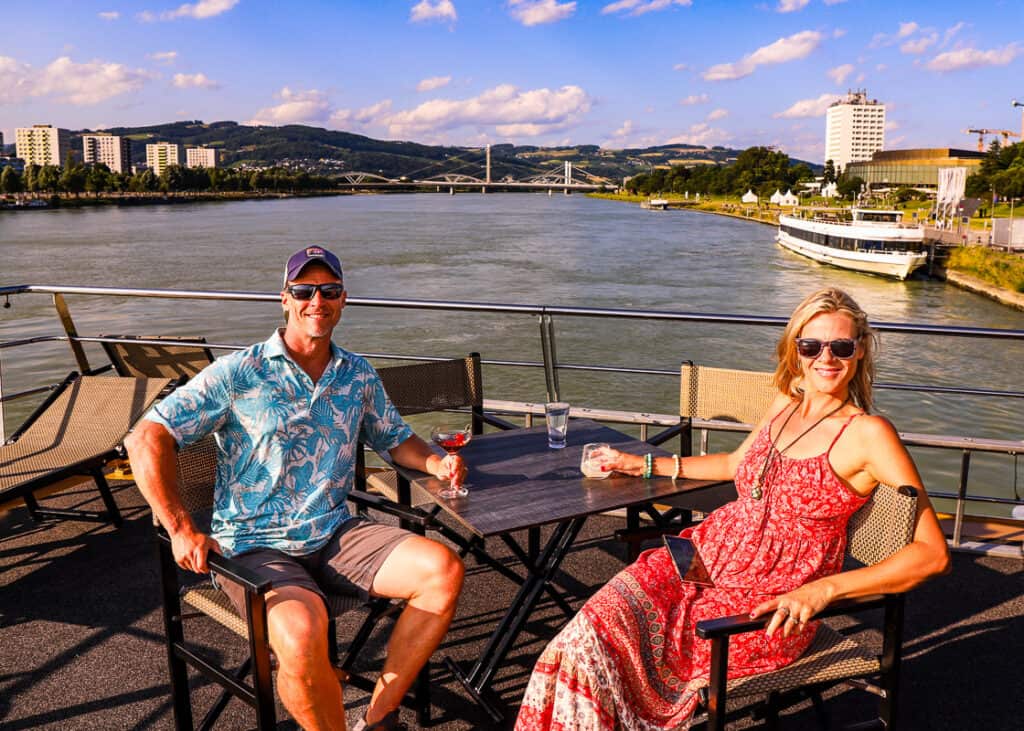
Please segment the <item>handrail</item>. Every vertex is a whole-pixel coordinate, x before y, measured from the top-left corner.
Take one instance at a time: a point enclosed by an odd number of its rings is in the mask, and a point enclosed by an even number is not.
[[[557,398],[559,371],[581,371],[678,377],[679,369],[668,369],[557,362],[553,322],[554,316],[681,322],[749,326],[783,327],[788,319],[771,316],[653,310],[641,310],[506,303],[426,300],[397,298],[350,297],[346,304],[354,306],[441,311],[478,312],[533,315],[539,318],[544,361],[485,359],[482,363],[495,366],[544,369],[549,397]],[[106,342],[199,347],[217,350],[240,350],[248,345],[126,338],[77,335],[62,295],[116,296],[173,299],[260,302],[279,302],[280,293],[241,291],[192,290],[54,285],[16,285],[0,287],[0,297],[24,294],[52,294],[65,335],[32,337],[0,342],[0,351],[46,342],[68,342],[83,371],[88,367],[80,344]],[[1024,442],[940,435],[900,433],[906,445],[962,451],[960,487],[956,495],[931,491],[934,496],[956,499],[957,509],[953,545],[959,545],[965,502],[1022,504],[1012,499],[970,495],[967,490],[970,456],[975,451],[1017,455],[1024,450]],[[884,322],[872,322],[872,327],[881,332],[1024,341],[1024,330]],[[680,424],[679,415],[575,408],[573,415],[638,426],[644,439],[649,426],[668,426]],[[1024,398],[1024,391],[876,382],[876,389],[1005,398]],[[542,404],[487,400],[486,407],[501,413],[521,414],[529,424],[535,415],[542,412]],[[47,387],[32,388],[15,394],[4,394],[2,372],[0,367],[0,443],[3,439],[3,402],[47,391]],[[361,353],[365,358],[427,362],[446,358],[431,356],[388,353]],[[693,420],[694,428],[731,431],[741,429],[743,425]]]

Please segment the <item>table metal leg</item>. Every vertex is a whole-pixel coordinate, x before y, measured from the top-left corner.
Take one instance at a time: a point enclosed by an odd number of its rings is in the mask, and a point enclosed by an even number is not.
[[[561,563],[586,520],[585,516],[558,524],[541,552],[535,565],[527,565],[528,575],[498,626],[491,635],[479,658],[468,673],[464,673],[453,661],[445,660],[453,672],[474,698],[497,723],[503,719],[503,714],[492,704],[481,697],[516,639],[542,593]]]

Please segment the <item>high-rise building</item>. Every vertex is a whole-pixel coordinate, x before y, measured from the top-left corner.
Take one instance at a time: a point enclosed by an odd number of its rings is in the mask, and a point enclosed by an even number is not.
[[[56,128],[51,125],[34,125],[29,128],[16,128],[16,155],[24,161],[26,165],[42,165],[62,166],[65,161],[70,150],[70,134],[68,130]]]
[[[130,142],[128,138],[104,133],[83,135],[83,159],[85,163],[103,163],[112,171],[120,173],[129,172],[131,163]]]
[[[825,161],[832,160],[838,172],[846,168],[847,164],[851,162],[870,160],[874,152],[884,150],[885,106],[876,100],[869,100],[865,90],[848,93],[846,97],[833,103],[827,110]]]
[[[213,168],[218,167],[218,151],[216,148],[204,147],[190,147],[186,149],[186,162],[188,167],[193,168]]]
[[[160,176],[169,165],[181,165],[185,164],[185,158],[183,146],[177,143],[161,142],[146,144],[146,153],[147,165],[156,176]]]

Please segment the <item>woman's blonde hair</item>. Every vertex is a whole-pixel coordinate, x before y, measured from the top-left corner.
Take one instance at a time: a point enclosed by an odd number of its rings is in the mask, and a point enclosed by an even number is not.
[[[825,313],[841,313],[849,316],[855,325],[856,333],[863,356],[855,366],[856,370],[849,384],[849,394],[852,402],[868,413],[872,404],[872,385],[875,375],[874,357],[877,345],[877,336],[868,323],[867,315],[846,292],[833,288],[823,288],[806,297],[795,309],[777,345],[776,352],[778,363],[773,380],[780,391],[798,400],[802,398],[802,371],[795,341],[807,323],[817,315]]]

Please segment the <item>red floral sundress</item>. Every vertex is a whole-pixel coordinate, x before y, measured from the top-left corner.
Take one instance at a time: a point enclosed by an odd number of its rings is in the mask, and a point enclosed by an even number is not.
[[[666,548],[648,550],[600,589],[547,647],[538,659],[524,695],[515,727],[518,731],[545,729],[570,731],[687,729],[697,703],[697,691],[709,681],[710,643],[695,636],[695,623],[704,619],[748,612],[765,600],[842,569],[848,518],[867,501],[844,486],[831,468],[828,454],[853,417],[849,418],[823,455],[795,460],[779,454],[770,441],[770,424],[758,434],[736,472],[738,499],[714,511],[696,528],[685,530],[698,547],[714,581],[713,589],[680,582]],[[813,621],[805,631],[784,639],[779,631],[770,639],[761,631],[735,636],[730,643],[729,678],[775,670],[795,660],[812,641],[817,624]],[[750,493],[768,459],[762,498],[755,501]]]

